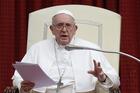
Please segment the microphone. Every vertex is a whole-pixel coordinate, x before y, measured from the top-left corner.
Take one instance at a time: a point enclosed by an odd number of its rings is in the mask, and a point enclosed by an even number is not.
[[[110,53],[123,55],[133,59],[139,62],[140,62],[140,59],[139,59],[136,57],[127,53],[115,51],[109,51],[98,49],[93,48],[89,47],[82,46],[72,45],[68,45],[64,47],[66,48],[65,49],[69,51],[76,50],[91,50],[105,53]]]

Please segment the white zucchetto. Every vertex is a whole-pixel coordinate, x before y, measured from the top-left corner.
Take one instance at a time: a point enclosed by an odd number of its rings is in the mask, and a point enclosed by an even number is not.
[[[62,13],[72,16],[74,19],[74,15],[72,14],[73,13],[68,10],[64,9],[62,10],[60,10],[54,14],[54,16]]]

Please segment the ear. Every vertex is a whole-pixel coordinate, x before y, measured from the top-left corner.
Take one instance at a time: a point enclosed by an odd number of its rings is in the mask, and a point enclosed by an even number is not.
[[[49,27],[53,35],[54,35],[54,29],[52,25],[49,26],[51,27]]]
[[[77,32],[78,27],[76,24],[74,29],[76,33],[76,30]]]
[[[53,26],[51,24],[50,27],[49,27],[51,31],[53,30]]]
[[[79,29],[78,28],[77,24],[76,26],[75,24],[75,30]]]
[[[78,28],[77,24],[76,26],[75,24],[74,31],[74,33],[75,35]]]

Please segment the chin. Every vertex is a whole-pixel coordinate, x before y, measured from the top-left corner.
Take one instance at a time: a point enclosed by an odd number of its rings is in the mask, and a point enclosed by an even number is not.
[[[62,45],[66,45],[70,43],[69,41],[63,41],[59,43]]]

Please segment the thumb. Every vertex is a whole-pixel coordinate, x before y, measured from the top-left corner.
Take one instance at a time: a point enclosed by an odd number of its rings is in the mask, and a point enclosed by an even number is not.
[[[88,73],[93,75],[96,76],[97,76],[95,71],[89,70]]]

